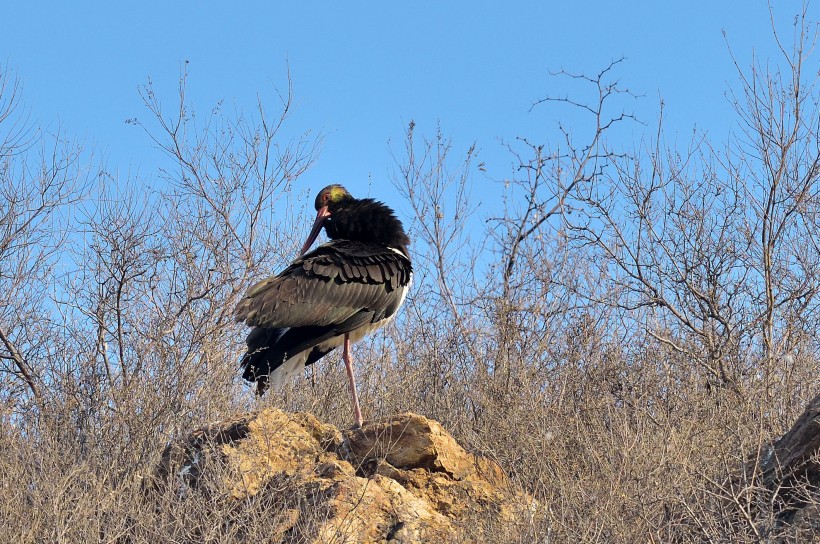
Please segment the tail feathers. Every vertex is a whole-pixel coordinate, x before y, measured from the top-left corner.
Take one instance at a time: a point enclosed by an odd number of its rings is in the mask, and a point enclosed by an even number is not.
[[[257,383],[257,394],[261,395],[268,389],[268,377],[272,367],[276,368],[284,362],[283,354],[277,354],[274,347],[288,329],[259,328],[253,328],[246,339],[247,351],[240,363],[243,370],[243,378],[248,381]]]
[[[275,391],[281,391],[284,384],[290,382],[294,377],[299,375],[304,370],[307,357],[307,352],[300,352],[300,353],[286,360],[268,375],[269,386]],[[259,395],[263,394],[263,391],[258,391]]]
[[[258,327],[251,330],[247,338],[248,349],[241,362],[244,380],[257,383],[257,394],[261,396],[271,384],[277,390],[291,378],[301,372],[304,367],[317,361],[336,346],[318,346],[337,335],[333,327],[313,327],[281,328],[275,329]]]

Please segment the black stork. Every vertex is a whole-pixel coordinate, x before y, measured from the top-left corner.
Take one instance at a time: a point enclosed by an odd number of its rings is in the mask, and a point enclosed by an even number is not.
[[[261,281],[250,287],[235,309],[236,320],[253,327],[247,338],[247,352],[242,359],[243,378],[257,384],[257,393],[262,396],[271,384],[277,389],[287,379],[318,360],[338,346],[342,346],[356,424],[363,425],[357,394],[350,345],[391,320],[403,302],[411,281],[412,268],[408,250],[409,240],[400,221],[389,207],[372,199],[355,199],[342,185],[331,185],[321,190],[315,201],[316,219],[298,258],[278,275]],[[307,253],[323,227],[330,241]]]

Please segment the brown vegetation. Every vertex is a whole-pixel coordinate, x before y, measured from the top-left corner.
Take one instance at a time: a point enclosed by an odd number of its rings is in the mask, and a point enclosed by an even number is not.
[[[631,95],[613,78],[618,62],[594,76],[558,74],[591,87],[594,99],[548,98],[537,105],[576,107],[589,116],[590,126],[563,130],[551,144],[518,140],[509,147],[517,166],[505,185],[504,207],[480,232],[473,202],[475,148],[457,159],[447,138],[421,139],[411,125],[394,181],[413,213],[415,286],[397,322],[356,347],[360,393],[366,419],[412,411],[436,420],[467,450],[498,463],[513,483],[538,501],[526,526],[488,540],[559,542],[747,542],[804,541],[818,530],[817,452],[792,450],[794,435],[816,436],[816,415],[800,419],[805,425],[783,437],[818,393],[820,370],[820,131],[820,90],[816,86],[815,28],[803,15],[796,20],[794,45],[785,47],[780,61],[741,67],[733,101],[740,130],[722,142],[698,133],[686,146],[666,144],[662,119],[655,138],[629,148],[617,145],[611,131],[632,120],[624,108]],[[293,514],[286,497],[233,497],[164,487],[161,509],[144,500],[144,475],[156,466],[166,445],[209,422],[231,418],[260,406],[236,375],[244,331],[231,320],[231,310],[247,285],[289,261],[299,244],[291,219],[298,211],[294,182],[314,159],[315,139],[283,137],[290,96],[273,117],[261,105],[256,118],[194,117],[186,105],[184,79],[178,104],[169,112],[148,86],[142,95],[154,120],[145,130],[167,154],[159,183],[115,179],[91,169],[83,150],[60,137],[39,137],[14,110],[18,87],[8,69],[0,77],[0,542],[172,542],[299,541],[299,533],[275,532]],[[260,403],[308,413],[343,429],[350,416],[342,365],[330,355],[301,383]]]

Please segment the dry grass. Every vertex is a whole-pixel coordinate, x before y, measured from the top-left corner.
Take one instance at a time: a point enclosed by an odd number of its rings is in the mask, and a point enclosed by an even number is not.
[[[363,402],[371,417],[411,410],[438,418],[466,448],[497,460],[519,486],[540,500],[530,526],[514,528],[514,534],[498,536],[498,541],[521,542],[751,542],[774,541],[779,531],[793,532],[794,528],[777,526],[774,498],[754,480],[737,480],[749,458],[791,425],[808,399],[792,398],[791,391],[743,390],[743,396],[727,390],[709,391],[702,376],[683,360],[656,367],[660,352],[653,349],[643,364],[613,356],[597,365],[567,363],[536,380],[525,364],[505,394],[497,377],[465,376],[437,389],[431,369],[443,362],[416,358],[393,363],[380,355],[396,347],[378,340],[358,348]],[[31,418],[7,412],[0,440],[2,483],[0,541],[19,542],[237,542],[246,540],[299,542],[311,535],[311,527],[277,536],[269,533],[299,498],[275,493],[235,502],[218,491],[218,480],[193,493],[169,486],[147,501],[142,478],[153,469],[167,440],[207,421],[234,414],[241,406],[227,402],[221,408],[193,417],[180,413],[158,414],[166,404],[153,391],[155,385],[149,377],[127,392],[136,407],[144,401],[155,409],[110,411],[95,430],[79,427],[69,405],[57,405]],[[341,365],[332,356],[318,368],[313,386],[308,380],[295,384],[286,401],[290,408],[308,410],[338,425],[348,425],[351,417]],[[816,388],[820,370],[815,360],[805,360],[799,371]],[[218,395],[226,385],[214,381],[202,395]],[[409,327],[391,329],[388,336],[405,337]],[[278,404],[281,398],[263,401]]]

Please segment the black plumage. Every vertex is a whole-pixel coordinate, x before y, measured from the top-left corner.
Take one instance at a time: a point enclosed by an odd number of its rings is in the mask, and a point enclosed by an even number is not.
[[[331,185],[320,192],[316,199],[317,219],[302,253],[305,253],[323,227],[331,241],[298,258],[280,274],[251,286],[236,308],[236,319],[254,327],[247,338],[248,350],[242,360],[244,379],[257,382],[257,393],[263,394],[271,381],[280,382],[307,365],[314,363],[337,346],[345,344],[344,358],[347,365],[357,422],[361,424],[348,341],[356,341],[393,317],[402,303],[412,278],[412,267],[407,248],[409,242],[401,223],[387,206],[371,199],[355,199],[341,186]]]

